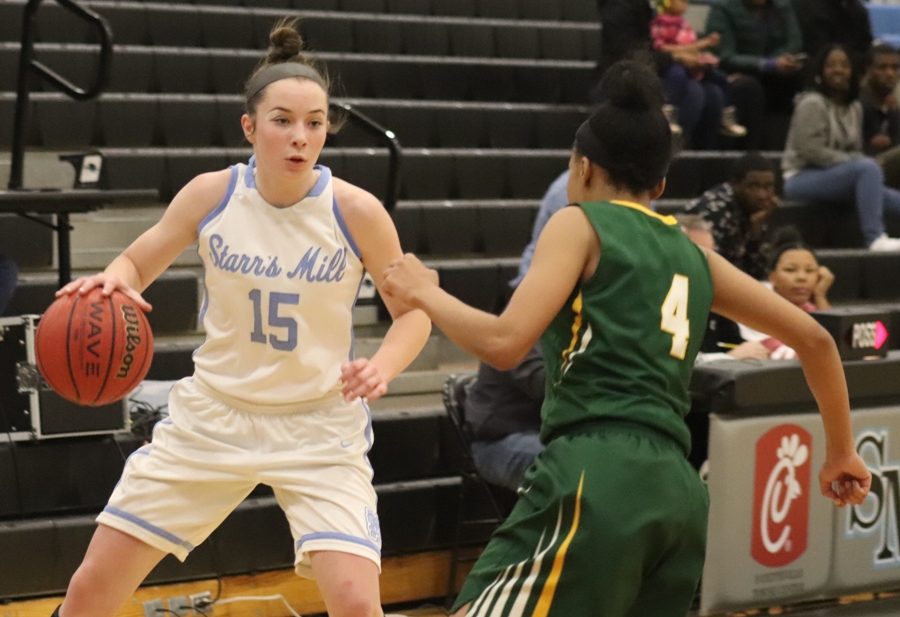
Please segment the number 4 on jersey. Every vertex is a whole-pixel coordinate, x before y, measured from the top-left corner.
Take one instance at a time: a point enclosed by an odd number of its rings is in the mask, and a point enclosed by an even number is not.
[[[662,331],[672,335],[673,339],[669,355],[681,360],[685,359],[690,333],[690,324],[688,316],[688,302],[689,280],[686,276],[679,274],[674,274],[671,286],[661,307],[661,320],[660,327]]]

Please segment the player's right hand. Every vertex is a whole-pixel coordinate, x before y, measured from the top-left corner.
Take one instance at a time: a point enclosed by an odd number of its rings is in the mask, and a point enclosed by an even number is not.
[[[80,277],[66,284],[55,292],[55,298],[76,293],[83,295],[97,287],[101,287],[103,295],[108,296],[117,289],[133,300],[144,312],[152,311],[152,305],[145,300],[140,293],[116,276],[101,272],[93,275]]]
[[[851,453],[843,456],[834,457],[829,455],[819,474],[820,489],[823,495],[832,500],[838,508],[848,504],[859,504],[864,501],[870,489],[872,478],[871,473],[860,456],[854,450]]]

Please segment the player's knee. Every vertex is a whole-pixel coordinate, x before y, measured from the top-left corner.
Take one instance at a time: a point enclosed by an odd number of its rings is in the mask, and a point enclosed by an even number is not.
[[[102,595],[99,591],[96,578],[88,562],[83,562],[74,573],[67,588],[64,604],[57,608],[52,617],[77,617],[94,614],[96,607],[90,605],[90,599]]]
[[[382,613],[380,603],[377,598],[370,597],[370,594],[355,593],[351,592],[343,595],[331,606],[328,607],[328,617],[382,617]]]

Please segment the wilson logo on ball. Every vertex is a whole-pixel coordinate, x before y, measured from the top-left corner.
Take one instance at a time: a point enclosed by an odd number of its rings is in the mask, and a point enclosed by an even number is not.
[[[129,305],[121,305],[121,313],[123,321],[125,325],[125,352],[122,358],[116,377],[122,379],[127,377],[134,363],[134,353],[141,347],[143,339],[141,333],[141,320],[139,316],[139,311],[136,307]]]

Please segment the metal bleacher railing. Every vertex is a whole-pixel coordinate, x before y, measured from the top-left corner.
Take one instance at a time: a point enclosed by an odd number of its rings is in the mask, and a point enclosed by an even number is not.
[[[383,127],[375,121],[348,103],[331,101],[330,107],[334,110],[339,110],[346,114],[348,120],[355,122],[368,132],[378,138],[389,150],[389,164],[388,175],[383,204],[389,212],[393,211],[397,202],[399,191],[399,175],[402,153],[401,145],[394,132]]]
[[[92,188],[54,191],[29,191],[23,188],[25,137],[27,133],[30,85],[30,76],[32,71],[73,98],[83,100],[94,98],[102,91],[108,81],[112,48],[112,33],[106,21],[94,12],[71,0],[56,0],[61,6],[92,25],[99,34],[100,53],[97,73],[93,84],[87,89],[80,88],[34,58],[33,51],[35,19],[43,0],[30,0],[24,7],[23,16],[11,156],[10,176],[7,191],[0,191],[0,211],[11,212],[54,230],[57,236],[59,284],[63,285],[71,279],[70,230],[69,213],[93,210],[109,203],[155,200],[159,196],[156,190],[101,191]],[[60,157],[65,160],[78,161],[78,167],[87,160],[84,156]],[[56,214],[55,224],[37,216],[36,214]],[[100,160],[96,160],[94,174],[98,180]],[[82,176],[82,169],[75,169],[78,176]]]

